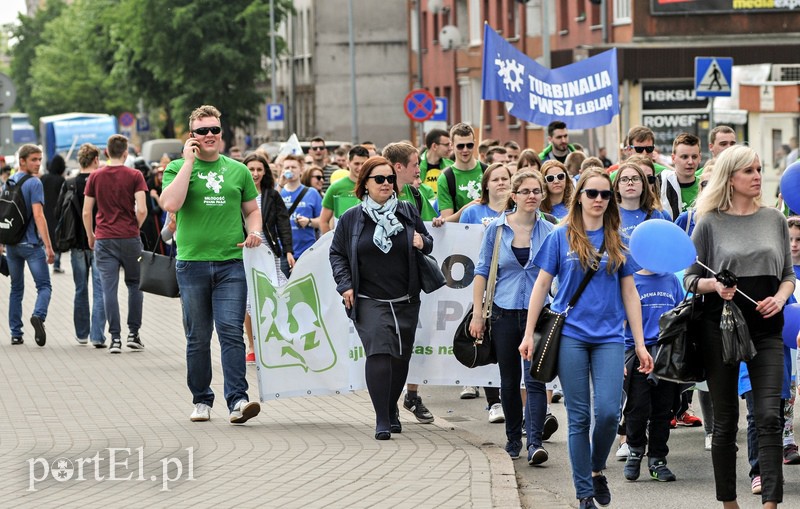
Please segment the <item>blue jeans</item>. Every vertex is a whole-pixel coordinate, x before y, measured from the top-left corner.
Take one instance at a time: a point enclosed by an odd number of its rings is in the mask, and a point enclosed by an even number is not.
[[[577,499],[594,496],[591,474],[605,469],[608,456],[615,438],[619,420],[624,370],[624,343],[610,343],[592,344],[562,335],[559,351],[558,367],[559,373],[570,375],[560,377],[563,389],[568,418],[568,447]],[[594,407],[594,427],[592,428],[591,407]],[[592,392],[595,398],[591,402]]]
[[[520,392],[520,383],[523,378],[523,364],[518,348],[524,335],[527,317],[527,310],[505,310],[496,305],[492,309],[492,339],[496,352],[501,379],[500,397],[505,419],[507,441],[521,441],[522,431],[523,407]],[[534,445],[540,447],[542,443],[542,433],[547,404],[546,399],[545,384],[535,380],[529,375],[529,364],[526,360],[524,371],[525,386],[528,391],[525,422],[528,439],[528,446]]]
[[[221,348],[221,360],[224,382],[224,394],[229,410],[241,399],[247,400],[248,383],[246,379],[245,346],[243,339],[243,327],[247,289],[244,269],[242,260],[232,260],[219,262],[187,261],[180,260],[175,263],[182,307],[184,327],[187,341],[186,357],[187,361],[187,382],[195,404],[202,403],[213,406],[214,394],[210,387],[212,376],[211,353],[211,336],[215,327]]]
[[[119,270],[121,266],[125,273],[125,283],[128,289],[128,305],[127,324],[129,332],[136,334],[140,330],[142,319],[143,293],[139,289],[140,268],[139,261],[143,247],[140,237],[124,239],[97,239],[95,245],[95,261],[101,277],[104,300],[105,313],[109,328],[109,333],[112,339],[121,337],[120,313],[118,300]]]
[[[89,338],[93,344],[101,344],[105,343],[104,330],[106,321],[105,314],[103,293],[101,279],[92,250],[72,249],[70,255],[75,289],[73,319],[76,337],[80,339]],[[92,282],[92,305],[90,313],[88,282],[90,269]]]
[[[37,297],[35,302],[33,314],[45,321],[51,297],[52,290],[49,271],[44,247],[40,244],[19,243],[15,245],[7,245],[6,250],[11,286],[9,301],[9,327],[12,337],[23,337],[22,302],[24,295],[24,268],[27,263],[33,277],[37,291]]]

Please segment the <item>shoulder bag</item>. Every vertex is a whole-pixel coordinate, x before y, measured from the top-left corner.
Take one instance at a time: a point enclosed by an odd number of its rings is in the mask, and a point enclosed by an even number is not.
[[[156,249],[161,241],[154,243],[153,251],[143,250],[139,259],[140,267],[140,271],[139,290],[146,292],[166,297],[175,298],[180,296],[177,280],[176,271],[176,262],[173,255],[164,255],[156,253]]]
[[[680,383],[695,383],[705,381],[705,375],[700,344],[701,301],[696,298],[698,277],[691,284],[686,296],[680,304],[660,317],[659,322],[659,329],[658,348],[654,361],[653,374],[660,379]]]
[[[498,267],[500,245],[502,234],[502,225],[498,225],[484,300],[481,314],[485,323],[483,338],[475,338],[470,334],[469,327],[473,317],[473,306],[469,305],[469,310],[457,327],[453,342],[453,354],[460,363],[469,368],[492,364],[497,362],[495,350],[491,336],[491,317],[494,293]]]
[[[563,326],[568,313],[575,305],[591,279],[598,270],[604,247],[604,242],[601,246],[594,264],[590,265],[581,283],[569,302],[567,308],[561,313],[557,313],[551,310],[549,305],[545,306],[538,317],[534,332],[534,344],[529,373],[534,379],[545,382],[550,382],[557,376],[558,366],[558,354]]]

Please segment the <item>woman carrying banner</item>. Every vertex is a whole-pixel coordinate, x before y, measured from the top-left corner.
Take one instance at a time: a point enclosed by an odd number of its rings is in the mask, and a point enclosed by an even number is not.
[[[652,371],[652,359],[644,344],[640,300],[632,276],[637,267],[626,260],[626,250],[619,232],[620,219],[610,179],[602,168],[588,168],[582,172],[565,221],[546,238],[534,261],[540,270],[532,292],[524,337],[519,349],[524,359],[531,360],[534,329],[554,277],[558,277],[560,286],[550,309],[563,314],[590,267],[597,269],[574,308],[570,309],[564,324],[558,356],[558,372],[570,374],[561,378],[568,418],[569,451],[574,484],[581,509],[595,508],[595,499],[602,507],[610,504],[611,496],[603,471],[614,440],[619,419],[624,367],[623,321],[627,318],[635,343],[635,351],[644,374]]]
[[[538,465],[548,460],[548,453],[542,446],[544,422],[547,411],[545,384],[530,377],[528,360],[522,363],[518,348],[524,332],[530,293],[539,271],[533,260],[545,238],[555,227],[540,216],[538,209],[543,197],[544,182],[539,172],[523,171],[512,177],[511,192],[506,208],[514,208],[490,223],[484,235],[473,286],[473,319],[470,325],[470,333],[475,337],[482,337],[485,325],[481,313],[498,228],[502,229],[501,244],[498,256],[498,273],[495,289],[491,321],[492,329],[491,338],[494,343],[501,377],[501,405],[504,413],[507,439],[506,450],[513,459],[518,459],[522,447],[523,406],[519,388],[524,368],[527,394],[525,427],[528,441],[527,454],[529,465]]]
[[[717,271],[725,269],[729,272],[718,279],[697,263],[685,271],[684,286],[690,288],[697,279],[697,294],[704,294],[700,339],[714,417],[712,452],[717,498],[725,508],[739,508],[736,499],[736,435],[739,416],[739,401],[737,395],[738,365],[723,365],[720,320],[724,301],[733,301],[741,310],[758,355],[747,363],[755,404],[755,420],[758,433],[758,461],[760,469],[763,508],[774,508],[783,500],[781,391],[783,372],[783,307],[793,291],[796,278],[792,266],[788,226],[780,211],[761,206],[761,165],[758,155],[750,147],[737,145],[724,150],[717,159],[708,185],[697,201],[696,214],[698,219],[692,238],[697,250],[698,261]],[[743,294],[757,301],[755,306]]]
[[[368,159],[361,168],[354,190],[362,205],[350,209],[339,218],[330,250],[330,260],[334,279],[349,316],[353,321],[366,353],[365,371],[367,387],[376,415],[375,439],[388,441],[392,434],[402,432],[397,403],[406,382],[420,310],[420,287],[415,248],[426,254],[432,252],[433,242],[413,204],[397,200],[397,178],[393,166],[383,157],[376,156]]]

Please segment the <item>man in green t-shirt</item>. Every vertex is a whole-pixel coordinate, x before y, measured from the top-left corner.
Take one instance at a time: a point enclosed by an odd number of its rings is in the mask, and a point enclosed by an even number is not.
[[[701,163],[700,142],[699,137],[685,132],[678,135],[673,142],[672,162],[675,170],[663,170],[659,176],[662,180],[661,185],[661,201],[664,206],[668,205],[673,221],[686,209],[693,206],[699,189],[698,180],[695,175]]]
[[[169,163],[163,177],[162,208],[176,215],[177,277],[180,292],[186,338],[187,380],[195,407],[190,417],[192,421],[209,421],[215,396],[210,387],[212,372],[210,341],[215,328],[220,344],[225,396],[232,424],[241,424],[260,413],[259,402],[249,402],[243,335],[247,290],[241,247],[256,247],[261,244],[262,218],[256,200],[258,193],[248,169],[241,163],[220,154],[222,143],[220,113],[214,106],[204,105],[194,110],[189,118],[190,137],[183,146],[183,158]],[[242,214],[246,219],[247,236],[243,233]]]
[[[472,127],[464,123],[459,123],[452,127],[450,137],[455,148],[455,163],[440,175],[438,181],[438,200],[441,217],[450,222],[457,222],[460,217],[460,213],[464,206],[480,198],[481,192],[481,183],[484,167],[475,157],[474,153],[475,143],[475,137]],[[449,180],[454,181],[455,189],[451,189]],[[448,179],[448,174],[454,175]]]
[[[356,145],[348,152],[348,165],[349,173],[347,178],[342,178],[332,184],[325,193],[322,203],[322,209],[319,221],[321,234],[325,234],[332,229],[332,218],[338,218],[347,210],[358,204],[360,200],[355,196],[355,187],[361,167],[369,157],[368,149],[360,145]]]
[[[420,156],[420,176],[422,183],[426,185],[436,193],[438,189],[438,178],[442,171],[454,163],[448,157],[452,151],[452,145],[448,131],[441,129],[433,129],[427,134],[425,139],[426,149]]]

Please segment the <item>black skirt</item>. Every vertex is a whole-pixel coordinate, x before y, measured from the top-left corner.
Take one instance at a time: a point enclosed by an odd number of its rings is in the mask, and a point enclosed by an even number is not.
[[[413,350],[421,303],[418,297],[410,301],[405,300],[400,302],[384,302],[360,296],[356,300],[358,321],[354,324],[367,356],[382,354],[388,354],[396,358],[410,359]]]

